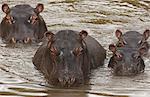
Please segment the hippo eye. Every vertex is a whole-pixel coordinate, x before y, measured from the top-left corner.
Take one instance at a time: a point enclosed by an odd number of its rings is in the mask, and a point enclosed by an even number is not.
[[[122,39],[123,40],[121,40],[117,43],[117,47],[122,47],[128,43],[126,41]]]
[[[123,55],[120,53],[116,52],[115,57],[115,58],[117,61],[121,61],[123,59]]]
[[[13,25],[16,21],[14,20],[12,20]]]
[[[123,39],[123,44],[126,45],[128,43],[124,40]]]
[[[57,54],[60,56],[64,55],[63,54],[62,50],[60,53]]]
[[[32,15],[28,20],[28,22],[32,24],[36,24],[38,19],[38,16],[36,15]]]
[[[123,42],[118,42],[117,45],[117,47],[123,47],[124,46]]]
[[[139,41],[138,43],[138,47],[145,47],[145,48],[149,47],[149,44],[145,41]]]
[[[138,44],[142,44],[142,40],[141,39],[138,43]]]
[[[51,47],[50,52],[52,55],[58,56],[63,53],[61,53],[61,51],[60,53],[56,47]]]
[[[30,23],[31,23],[31,20],[29,18],[27,22]]]
[[[11,16],[9,15],[4,18],[6,18],[6,22],[8,22],[10,24],[14,24],[15,23],[15,19]]]
[[[140,59],[141,58],[140,54],[136,53],[134,54],[132,54],[133,59]]]
[[[76,48],[73,50],[73,54],[76,56],[78,56],[82,54],[84,50],[83,49],[82,47],[78,47],[80,48]]]

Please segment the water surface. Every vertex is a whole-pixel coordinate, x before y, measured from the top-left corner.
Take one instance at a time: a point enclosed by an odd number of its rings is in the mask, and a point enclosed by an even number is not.
[[[20,45],[14,49],[15,48],[6,47],[1,41],[0,48],[0,97],[8,97],[6,96],[13,97],[149,97],[150,93],[150,55],[144,58],[146,66],[144,73],[137,76],[125,77],[118,77],[112,75],[109,68],[107,68],[108,61],[112,53],[108,49],[108,45],[111,43],[116,43],[117,39],[114,34],[115,30],[118,29],[122,30],[123,32],[131,30],[135,30],[143,33],[145,29],[150,29],[150,7],[149,9],[150,4],[149,0],[141,0],[137,2],[132,3],[131,0],[73,0],[69,1],[61,0],[7,0],[1,0],[0,3],[7,3],[11,6],[18,4],[25,4],[23,3],[31,4],[34,8],[37,3],[44,3],[45,7],[44,12],[41,14],[46,22],[49,30],[55,32],[62,29],[70,29],[79,31],[83,30],[87,30],[89,34],[98,40],[104,47],[108,52],[106,61],[104,67],[93,70],[90,82],[83,86],[75,88],[67,89],[61,89],[52,87],[48,87],[43,77],[38,71],[34,69],[32,62],[32,58],[34,54],[39,46],[35,45],[29,46]],[[0,20],[5,14],[0,11]]]

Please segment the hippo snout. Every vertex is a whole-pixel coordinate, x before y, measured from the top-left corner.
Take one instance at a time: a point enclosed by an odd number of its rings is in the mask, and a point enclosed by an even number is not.
[[[75,78],[75,77],[64,76],[64,77],[58,79],[61,85],[64,86],[68,86],[68,87],[74,84],[76,79]]]
[[[138,64],[121,64],[123,65],[113,67],[114,69],[114,74],[116,75],[120,75],[118,76],[122,75],[125,76],[134,75],[144,71],[144,67],[142,70],[142,67],[139,67]]]
[[[59,84],[64,87],[69,87],[74,85],[83,83],[83,75],[82,74],[78,75],[80,74],[62,74],[64,75],[60,75],[62,76],[58,78]]]
[[[9,43],[16,44],[17,43],[21,43],[28,44],[35,41],[35,40],[29,37],[25,37],[21,39],[19,38],[13,37],[8,40],[10,40]]]

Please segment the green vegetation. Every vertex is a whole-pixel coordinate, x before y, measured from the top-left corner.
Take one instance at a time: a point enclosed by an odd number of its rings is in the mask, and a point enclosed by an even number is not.
[[[116,95],[104,93],[91,92],[86,92],[89,94],[91,94],[103,96],[116,97],[128,97],[130,96],[124,95]]]
[[[112,21],[111,20],[103,19],[91,19],[89,20],[81,20],[81,23],[85,23],[98,24],[104,24],[111,23],[112,25]]]
[[[32,89],[23,88],[19,88],[13,87],[8,89],[14,90],[20,92],[32,92],[33,93],[44,92],[44,90],[42,91],[43,90],[40,91]]]
[[[134,5],[132,6],[136,6],[139,7],[140,5],[139,0],[122,0],[121,3],[127,2],[128,3]]]
[[[80,1],[78,0],[63,0],[65,1],[54,2],[50,2],[50,4],[63,3],[74,3]]]
[[[72,27],[73,25],[61,24],[54,24],[52,25],[47,25],[47,27],[53,27],[57,26],[66,27]]]
[[[1,95],[6,96],[16,96],[17,94],[16,93],[8,92],[1,92],[0,95],[3,96]]]
[[[134,5],[133,6],[139,7],[143,7],[145,9],[149,9],[150,7],[146,5],[139,2],[139,0],[122,0],[121,3],[125,3],[124,2]]]
[[[116,20],[102,19],[92,19],[88,20],[82,20],[79,22],[84,23],[98,24],[109,24],[107,23],[113,24],[113,22],[127,23],[128,23],[128,21],[122,20]]]
[[[123,16],[132,17],[132,16],[126,13],[120,13],[119,16]]]
[[[96,13],[106,15],[112,15],[113,13],[106,11],[89,11],[86,13]]]
[[[78,0],[66,0],[61,3],[72,3],[80,1]]]
[[[111,20],[114,22],[126,23],[128,23],[128,21],[124,20]]]

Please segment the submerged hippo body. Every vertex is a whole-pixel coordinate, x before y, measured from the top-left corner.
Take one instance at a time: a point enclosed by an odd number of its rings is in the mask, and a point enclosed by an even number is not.
[[[140,73],[144,72],[145,64],[144,65],[144,60],[142,58],[143,53],[144,55],[145,48],[142,48],[138,50],[134,48],[126,47],[127,46],[118,48],[111,44],[109,47],[109,49],[113,52],[113,56],[111,57],[109,62],[108,67],[112,69],[114,75],[125,76],[136,75]]]
[[[117,30],[115,34],[116,34],[116,36],[118,39],[117,47],[122,47],[126,46],[130,48],[140,49],[141,48],[145,48],[146,49],[145,54],[147,54],[149,49],[149,43],[148,45],[147,39],[149,38],[150,34],[150,30],[145,30],[143,34],[138,33],[140,32],[134,31],[129,31],[123,34],[122,33],[120,30]]]
[[[5,16],[2,20],[0,26],[0,36],[1,36],[3,41],[7,43],[14,43],[19,42],[28,43],[32,41],[38,41],[42,39],[44,35],[44,32],[47,31],[46,25],[45,22],[40,14],[43,10],[44,8],[43,4],[38,4],[35,9],[29,5],[25,4],[21,5],[17,5],[13,7],[9,8],[10,7],[6,4],[3,4],[2,6],[2,10],[5,14]]]
[[[61,30],[54,35],[50,32],[46,32],[45,36],[46,36],[48,40],[39,48],[34,56],[33,61],[33,63],[37,69],[41,71],[44,75],[48,82],[49,83],[53,85],[67,87],[76,85],[83,84],[86,78],[88,78],[88,74],[89,74],[91,69],[103,65],[105,57],[106,57],[106,52],[102,46],[93,38],[89,36],[87,36],[87,32],[86,31],[82,31],[79,33],[75,32],[77,31],[67,30]]]

